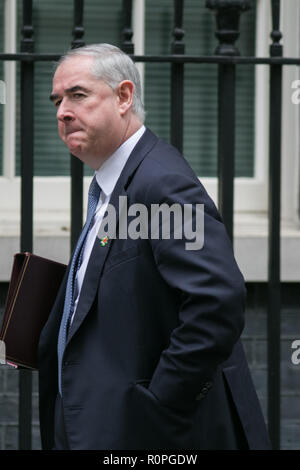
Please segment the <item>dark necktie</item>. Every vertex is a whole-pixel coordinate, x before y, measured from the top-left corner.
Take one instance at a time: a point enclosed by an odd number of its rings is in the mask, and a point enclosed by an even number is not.
[[[84,244],[88,233],[92,225],[93,218],[97,207],[101,191],[95,176],[94,176],[89,189],[87,216],[86,222],[78,240],[71,263],[70,269],[68,277],[65,298],[64,307],[58,338],[58,345],[57,349],[58,353],[58,376],[59,392],[62,396],[61,385],[61,379],[62,361],[65,348],[68,327],[73,313],[74,303],[74,283],[77,271],[80,267],[83,251]]]

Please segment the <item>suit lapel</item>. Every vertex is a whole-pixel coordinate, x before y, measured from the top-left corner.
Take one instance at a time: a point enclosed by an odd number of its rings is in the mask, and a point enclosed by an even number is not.
[[[79,300],[73,322],[70,328],[67,340],[67,345],[80,326],[90,309],[94,301],[97,292],[102,271],[111,246],[114,240],[109,238],[106,245],[102,246],[99,238],[96,237],[87,268],[83,283]],[[156,136],[148,129],[147,129],[136,145],[127,161],[123,170],[118,180],[109,202],[115,208],[117,219],[117,226],[119,218],[119,196],[126,196],[126,190],[136,170],[147,154],[158,140]]]

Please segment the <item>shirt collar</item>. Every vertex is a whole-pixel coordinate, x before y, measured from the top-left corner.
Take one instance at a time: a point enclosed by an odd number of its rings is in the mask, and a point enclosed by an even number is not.
[[[133,149],[145,131],[145,126],[143,125],[129,138],[109,157],[105,161],[101,166],[95,173],[96,178],[99,185],[101,189],[105,194],[105,196],[110,196],[123,169]]]

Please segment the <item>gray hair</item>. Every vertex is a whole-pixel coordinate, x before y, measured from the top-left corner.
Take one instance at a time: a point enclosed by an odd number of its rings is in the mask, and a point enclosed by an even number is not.
[[[138,70],[130,57],[117,47],[109,44],[101,43],[103,44],[93,44],[70,50],[64,55],[60,59],[57,64],[57,67],[63,62],[69,58],[76,56],[85,55],[95,57],[91,67],[91,73],[98,79],[102,80],[114,90],[117,88],[118,84],[124,80],[129,80],[133,82],[134,86],[134,93],[132,110],[142,123],[144,122],[145,116],[144,106],[142,100],[142,94],[140,78]]]

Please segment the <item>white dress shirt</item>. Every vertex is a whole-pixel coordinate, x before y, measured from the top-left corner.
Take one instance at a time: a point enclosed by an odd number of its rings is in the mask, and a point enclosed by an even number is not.
[[[93,224],[87,236],[84,248],[82,260],[80,267],[76,275],[74,289],[74,296],[75,298],[73,314],[71,318],[71,324],[72,322],[76,311],[83,282],[90,256],[104,215],[112,193],[119,177],[133,149],[145,131],[145,127],[143,124],[140,129],[137,131],[128,139],[108,158],[104,162],[101,166],[95,173],[96,178],[101,190],[99,201],[95,213],[92,224]]]

